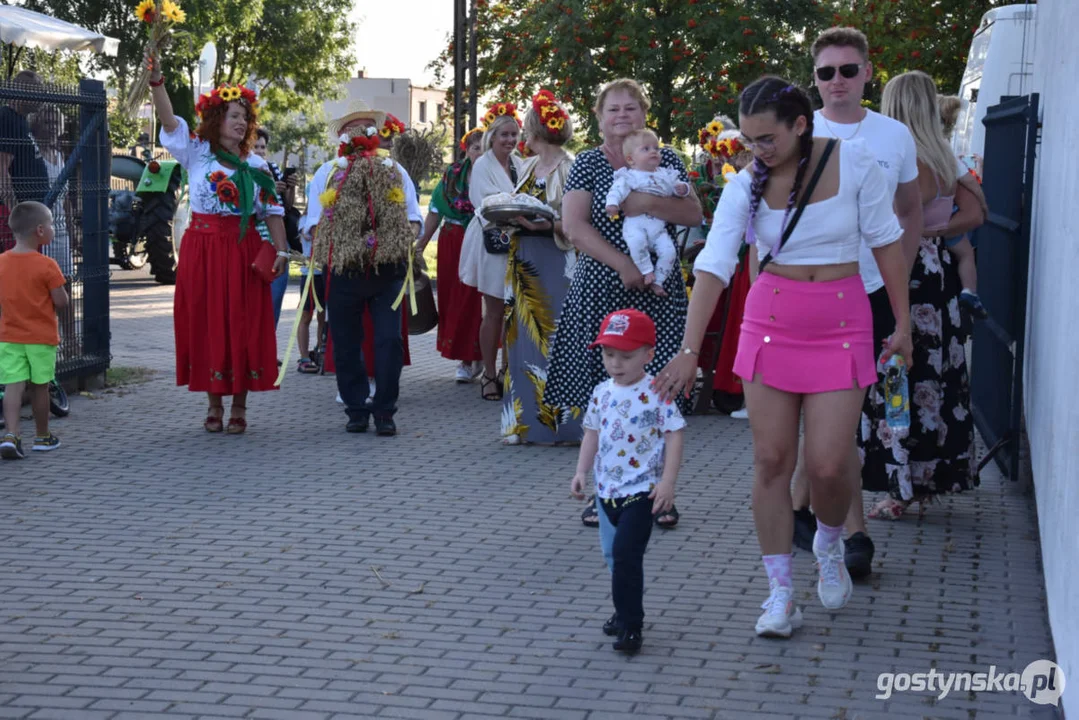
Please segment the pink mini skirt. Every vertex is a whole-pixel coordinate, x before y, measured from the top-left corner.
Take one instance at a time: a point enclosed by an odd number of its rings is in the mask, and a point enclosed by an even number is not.
[[[791,280],[766,272],[752,285],[747,297],[738,348],[733,371],[749,383],[759,378],[764,385],[789,393],[810,394],[869,387],[877,381],[876,364],[877,349],[873,348],[873,327],[870,303],[859,275],[830,282],[808,282]]]

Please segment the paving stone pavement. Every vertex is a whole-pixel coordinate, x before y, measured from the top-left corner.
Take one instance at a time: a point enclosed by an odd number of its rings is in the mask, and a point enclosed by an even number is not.
[[[156,286],[145,274],[116,272],[112,293],[114,366],[145,366],[160,372],[148,383],[72,399],[72,416],[53,424],[65,444],[59,451],[0,466],[0,718],[446,718],[726,718],[1029,717],[1046,710],[1016,693],[898,693],[876,700],[880,672],[1020,671],[1032,660],[1052,657],[1033,501],[989,466],[978,491],[929,507],[923,516],[870,526],[878,548],[875,574],[843,611],[828,614],[815,599],[812,557],[796,555],[796,585],[806,624],[790,641],[758,639],[752,629],[767,591],[750,513],[751,443],[746,423],[715,415],[691,419],[678,499],[680,527],[655,533],[647,556],[645,649],[632,659],[614,653],[599,627],[610,613],[609,584],[594,530],[584,529],[566,489],[577,457],[575,448],[502,447],[497,440],[500,405],[481,401],[477,386],[452,383],[453,365],[436,357],[433,334],[411,339],[415,365],[404,370],[398,438],[346,435],[332,377],[289,375],[281,391],[251,397],[247,436],[208,435],[201,429],[205,397],[173,387],[170,288]],[[279,330],[283,342],[294,314],[286,310]]]

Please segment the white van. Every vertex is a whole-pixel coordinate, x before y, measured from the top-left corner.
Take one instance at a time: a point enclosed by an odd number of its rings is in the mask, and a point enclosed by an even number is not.
[[[985,129],[982,122],[988,108],[998,104],[1003,96],[1020,96],[1032,91],[1035,21],[1036,4],[1029,3],[997,7],[986,12],[972,41],[959,93],[962,105],[952,140],[953,150],[959,157],[983,156]]]

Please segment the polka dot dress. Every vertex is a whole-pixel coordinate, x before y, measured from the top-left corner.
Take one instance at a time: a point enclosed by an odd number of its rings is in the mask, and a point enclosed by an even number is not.
[[[648,314],[657,326],[657,344],[654,361],[646,370],[654,375],[663,368],[681,347],[688,305],[684,281],[681,272],[673,272],[663,285],[669,296],[661,298],[650,291],[626,290],[615,270],[589,256],[581,254],[572,283],[564,302],[552,343],[544,403],[585,408],[595,386],[608,378],[599,349],[588,350],[588,345],[594,341],[604,317],[616,309],[633,308]],[[578,154],[570,171],[565,191],[582,190],[591,192],[591,224],[615,248],[628,255],[628,249],[622,237],[622,219],[611,221],[605,210],[605,198],[613,182],[614,169],[600,148]],[[676,154],[668,149],[662,149],[662,167],[676,168],[682,181],[688,181],[686,169]],[[668,226],[668,232],[673,234],[673,226]]]

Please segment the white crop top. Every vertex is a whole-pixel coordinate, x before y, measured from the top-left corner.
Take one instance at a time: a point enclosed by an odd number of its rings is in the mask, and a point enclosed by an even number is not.
[[[893,210],[893,198],[882,170],[861,139],[838,142],[839,188],[836,196],[808,204],[786,244],[772,259],[777,265],[824,265],[857,262],[863,240],[869,248],[878,248],[896,241],[902,236],[902,229]],[[750,166],[739,173],[723,189],[704,248],[695,262],[694,270],[713,274],[727,284],[736,269],[739,251],[748,224],[752,175]],[[786,208],[771,209],[762,198],[753,226],[759,257],[763,259],[779,241]]]

